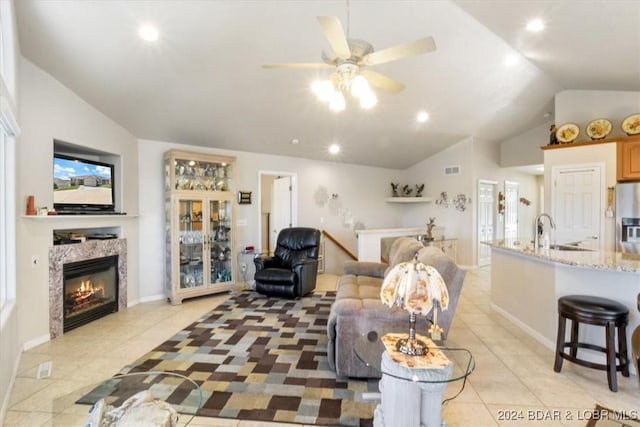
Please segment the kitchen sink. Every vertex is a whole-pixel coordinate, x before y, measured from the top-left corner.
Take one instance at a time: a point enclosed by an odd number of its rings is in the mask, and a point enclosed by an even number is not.
[[[551,245],[550,248],[551,249],[562,251],[593,251],[590,249],[584,248],[576,246],[568,245],[557,244],[555,245]]]

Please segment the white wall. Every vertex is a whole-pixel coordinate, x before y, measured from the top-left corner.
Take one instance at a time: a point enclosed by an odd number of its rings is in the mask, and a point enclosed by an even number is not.
[[[539,184],[535,176],[521,173],[507,168],[501,168],[499,164],[500,155],[499,146],[472,138],[468,138],[455,145],[413,166],[407,172],[407,182],[413,185],[422,183],[426,183],[424,195],[438,199],[441,192],[447,191],[449,200],[461,193],[472,199],[465,211],[458,211],[452,206],[447,208],[435,203],[399,207],[403,220],[403,226],[424,226],[429,217],[435,217],[437,225],[445,227],[445,238],[458,238],[457,263],[466,266],[477,266],[477,215],[478,179],[497,181],[499,190],[504,191],[504,180],[520,183],[520,197],[525,197],[532,202],[529,206],[519,205],[519,235],[525,238],[531,235],[530,227],[537,212]],[[461,174],[445,176],[443,167],[461,165]],[[496,225],[502,227],[502,222]]]
[[[473,223],[474,192],[473,187],[474,168],[474,143],[473,138],[468,138],[433,156],[418,163],[407,170],[407,175],[403,183],[407,183],[413,186],[425,183],[425,189],[422,195],[434,198],[434,202],[426,204],[399,205],[396,209],[403,219],[403,227],[425,227],[430,217],[436,217],[435,225],[445,227],[444,238],[458,238],[457,263],[466,266],[474,265],[471,246]],[[442,192],[447,192],[449,202],[460,193],[472,198],[472,203],[468,205],[465,211],[458,211],[452,206],[447,208],[435,203]],[[449,166],[460,166],[461,173],[457,175],[444,175],[444,168]]]
[[[625,136],[620,126],[623,119],[631,114],[640,112],[640,91],[605,91],[583,90],[564,90],[555,95],[555,122],[558,127],[567,122],[577,123],[580,129],[580,134],[576,140],[588,140],[585,130],[586,125],[591,121],[598,118],[608,118],[612,123],[612,132],[608,137]]]
[[[162,187],[162,158],[165,151],[172,149],[188,150],[236,157],[233,191],[243,190],[258,194],[259,183],[258,170],[267,170],[296,173],[298,178],[298,225],[327,230],[352,251],[357,254],[357,238],[353,229],[358,223],[365,228],[423,227],[430,216],[435,216],[437,224],[446,227],[445,235],[459,239],[458,264],[471,266],[476,264],[475,234],[477,179],[511,180],[521,183],[521,194],[534,202],[531,206],[523,209],[521,213],[523,231],[529,229],[536,212],[538,185],[534,176],[498,168],[499,150],[495,145],[474,142],[471,137],[403,171],[330,162],[201,147],[161,141],[140,140],[138,145],[140,194],[140,240],[145,245],[140,254],[140,271],[145,271],[145,279],[141,283],[140,295],[142,300],[162,298],[164,274]],[[391,204],[384,201],[391,193],[390,182],[412,185],[425,183],[423,195],[435,198],[443,191],[448,191],[450,199],[461,192],[473,200],[463,213],[453,207],[445,208],[432,203],[424,204]],[[236,205],[236,220],[246,220],[246,226],[236,226],[236,251],[247,245],[259,246],[258,225],[261,209],[255,197],[252,205]],[[326,272],[340,274],[343,262],[348,258],[328,240],[326,246]],[[444,166],[460,165],[463,174],[444,177]],[[321,205],[316,200],[320,189],[324,189],[330,199]]]
[[[136,216],[138,208],[138,173],[137,140],[131,134],[88,104],[48,74],[23,57],[20,62],[20,86],[21,102],[20,113],[22,133],[17,155],[18,177],[19,187],[17,197],[21,215],[25,210],[27,195],[35,195],[36,206],[53,206],[52,184],[52,160],[54,139],[121,156],[121,168],[116,190],[121,192],[122,210]],[[48,253],[52,243],[53,229],[88,228],[107,226],[121,227],[121,236],[128,238],[128,297],[130,304],[138,301],[138,231],[136,218],[107,217],[103,220],[73,217],[59,218],[29,218],[19,217],[17,223],[17,273],[19,334],[21,343],[28,348],[49,338],[49,296]],[[31,260],[34,256],[40,259],[39,265],[32,267]],[[160,186],[160,181],[149,185]]]
[[[503,167],[527,166],[529,165],[542,164],[544,160],[543,152],[540,147],[549,144],[551,120],[549,122],[536,127],[503,142],[500,146],[500,165]]]
[[[251,191],[255,196],[251,205],[235,205],[236,220],[246,220],[246,226],[236,226],[236,252],[247,245],[259,246],[258,225],[261,211],[257,198],[259,183],[258,170],[265,170],[296,173],[298,180],[298,225],[327,230],[352,251],[356,253],[357,241],[352,224],[344,224],[344,212],[356,222],[361,221],[366,228],[383,228],[404,226],[402,219],[394,207],[384,203],[384,198],[389,196],[389,183],[400,179],[402,171],[330,162],[201,147],[167,142],[140,140],[138,144],[140,195],[139,212],[140,240],[144,248],[140,251],[140,271],[145,272],[140,291],[141,300],[159,298],[163,295],[164,258],[162,164],[163,152],[172,149],[176,149],[235,156],[233,191]],[[339,274],[342,270],[342,263],[348,258],[330,242],[326,242],[326,272]],[[329,195],[336,193],[338,197],[322,205],[317,204],[315,198],[320,187],[325,187]]]
[[[519,184],[519,189],[518,198],[524,197],[532,203],[528,207],[522,203],[518,203],[518,237],[524,240],[533,238],[533,225],[535,217],[540,211],[540,189],[541,181],[539,176],[520,172],[516,169],[499,167],[499,152],[492,145],[484,143],[479,143],[476,147],[474,153],[476,168],[476,174],[474,187],[477,194],[477,181],[480,179],[492,180],[498,182],[498,190],[504,193],[505,181],[515,182]],[[474,212],[477,216],[477,204]],[[504,227],[503,222],[497,225]],[[500,233],[498,235],[502,236],[504,234]]]

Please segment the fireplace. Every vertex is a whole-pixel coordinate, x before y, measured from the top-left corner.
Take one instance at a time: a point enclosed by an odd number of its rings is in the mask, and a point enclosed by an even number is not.
[[[65,332],[90,322],[111,313],[118,311],[118,293],[119,289],[118,262],[118,256],[115,255],[63,264],[63,331]]]
[[[89,261],[101,258],[114,257],[117,261],[116,275],[117,279],[116,307],[108,312],[121,311],[127,309],[127,240],[122,238],[105,240],[90,240],[81,243],[50,246],[49,253],[49,325],[51,339],[61,336],[66,328],[64,324],[64,303],[65,299],[64,282],[65,267],[78,262]]]

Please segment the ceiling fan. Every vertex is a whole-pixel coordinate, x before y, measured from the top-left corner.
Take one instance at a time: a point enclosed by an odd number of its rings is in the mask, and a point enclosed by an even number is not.
[[[349,38],[345,33],[339,18],[330,16],[318,16],[318,20],[324,34],[332,49],[331,53],[322,52],[323,63],[296,63],[264,64],[263,68],[271,69],[278,68],[310,69],[317,68],[336,68],[329,81],[323,82],[325,90],[329,90],[328,85],[331,84],[334,94],[340,94],[344,90],[348,90],[355,96],[361,99],[361,105],[366,108],[362,102],[364,98],[354,93],[354,89],[363,93],[365,97],[375,96],[368,86],[374,86],[385,91],[395,93],[402,91],[405,87],[403,84],[377,72],[364,68],[398,60],[411,56],[431,52],[437,48],[433,37],[426,37],[414,41],[375,51],[372,45],[367,41]],[[319,86],[313,90],[322,99],[324,97],[318,93]],[[324,98],[330,98],[332,94],[325,94]],[[323,99],[331,104],[332,99]]]

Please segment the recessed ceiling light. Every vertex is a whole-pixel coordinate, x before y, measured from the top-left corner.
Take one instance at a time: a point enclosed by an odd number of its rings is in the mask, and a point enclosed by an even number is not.
[[[545,29],[545,24],[541,19],[537,18],[529,21],[526,26],[526,29],[531,32],[539,32]]]
[[[329,148],[329,152],[334,155],[340,152],[340,146],[337,144],[332,144]]]
[[[295,145],[299,144],[300,140],[296,138],[295,138],[291,140],[291,144],[294,145]]]
[[[417,122],[422,123],[424,123],[429,120],[429,116],[428,112],[424,111],[419,111],[416,117]]]
[[[159,36],[159,32],[155,26],[149,24],[145,24],[140,27],[138,33],[141,38],[146,41],[150,42],[154,42],[158,40]]]

